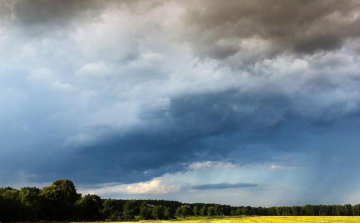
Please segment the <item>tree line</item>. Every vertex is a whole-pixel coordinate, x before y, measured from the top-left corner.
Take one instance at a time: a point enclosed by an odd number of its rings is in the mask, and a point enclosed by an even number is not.
[[[166,219],[182,218],[204,216],[210,217],[219,216],[241,216],[245,215],[278,216],[355,216],[360,215],[360,204],[354,205],[349,204],[343,205],[316,205],[294,206],[272,207],[256,207],[244,206],[236,207],[228,205],[194,203],[196,204],[187,204],[176,201],[156,200],[127,200],[101,199],[99,196],[90,194],[83,196],[77,192],[75,185],[69,180],[61,179],[56,181],[51,185],[41,189],[34,187],[24,187],[19,190],[9,187],[0,188],[0,222],[33,221],[109,221],[119,221],[139,219],[155,219],[159,220]]]

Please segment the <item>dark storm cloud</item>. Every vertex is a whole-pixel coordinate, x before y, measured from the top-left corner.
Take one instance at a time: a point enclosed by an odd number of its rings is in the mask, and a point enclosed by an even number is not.
[[[142,116],[146,124],[124,132],[113,127],[107,126],[101,126],[90,128],[82,133],[95,140],[93,142],[85,143],[73,141],[67,145],[67,149],[61,149],[50,153],[46,152],[46,148],[36,150],[43,155],[33,159],[11,155],[13,159],[10,163],[5,160],[2,161],[2,166],[11,166],[15,169],[26,167],[28,171],[39,174],[35,179],[39,181],[50,181],[60,177],[68,177],[82,183],[91,183],[112,182],[131,183],[149,180],[154,177],[161,176],[166,173],[172,173],[187,170],[189,164],[193,162],[212,160],[216,161],[231,160],[227,155],[228,154],[244,147],[239,146],[240,140],[249,141],[258,140],[262,133],[264,138],[268,135],[267,128],[276,128],[282,117],[287,112],[282,108],[288,108],[289,100],[273,95],[268,95],[263,98],[244,95],[233,90],[216,94],[192,95],[184,97],[174,98],[169,109],[165,111],[152,111],[144,110]],[[237,132],[258,131],[257,137],[246,134],[237,136],[237,147],[228,138]],[[272,159],[266,153],[262,153],[258,156],[250,157],[243,161],[251,162],[261,159]],[[251,112],[239,111],[238,106],[246,106],[250,104],[255,106]],[[262,101],[256,105],[253,104],[253,100]],[[46,165],[46,170],[42,167]],[[238,160],[231,161],[236,163]]]
[[[244,188],[255,187],[259,186],[257,184],[243,183],[229,184],[231,183],[220,183],[218,184],[206,184],[194,186],[190,187],[193,189],[200,190],[207,190],[216,189],[214,190],[221,189],[225,189],[240,188]]]
[[[291,152],[299,152],[304,149],[304,144],[300,141],[306,139],[307,134],[316,134],[317,123],[322,121],[322,116],[315,119],[305,119],[299,116],[296,105],[292,103],[289,98],[275,94],[248,95],[234,90],[214,94],[190,95],[172,99],[171,106],[166,111],[154,111],[144,110],[142,116],[146,124],[124,132],[111,127],[103,126],[88,129],[85,133],[90,138],[99,139],[86,144],[74,142],[69,144],[62,159],[69,164],[64,166],[55,166],[53,172],[60,174],[56,177],[64,176],[73,178],[82,183],[91,183],[112,182],[131,183],[149,180],[167,173],[172,173],[187,170],[189,163],[209,160],[220,161],[244,162],[245,164],[273,162],[275,157]],[[305,133],[304,135],[291,133],[294,129]],[[264,147],[251,147],[252,144],[258,144],[262,142]],[[39,176],[39,180],[49,180],[48,176]],[[294,140],[300,140],[296,145],[292,144]],[[234,159],[237,156],[240,160]]]
[[[267,96],[263,99],[246,97],[234,91],[217,94],[201,95],[194,95],[178,98],[173,100],[169,110],[150,114],[144,111],[146,119],[151,117],[146,126],[134,129],[127,133],[121,134],[113,133],[93,145],[77,148],[79,160],[73,163],[85,162],[81,165],[89,165],[96,169],[100,169],[106,173],[109,169],[109,175],[103,174],[95,180],[112,181],[119,180],[123,182],[134,182],[141,179],[133,179],[129,176],[137,176],[145,180],[167,173],[185,170],[188,164],[195,161],[220,160],[226,159],[226,155],[235,149],[232,145],[220,144],[211,142],[211,137],[231,135],[240,131],[254,131],[277,125],[280,120],[281,107],[287,107],[287,100],[273,96]],[[238,112],[233,106],[244,104],[252,104],[251,100],[261,100],[262,102],[252,113]],[[118,180],[119,172],[123,176]]]
[[[14,22],[26,26],[30,25],[51,24],[56,23],[54,24],[63,25],[68,22],[77,17],[85,16],[86,14],[91,15],[90,13],[93,13],[103,8],[107,4],[102,1],[96,0],[81,0],[77,1],[65,0],[60,1],[52,0],[47,1],[43,0],[35,1],[37,0],[19,0],[17,1],[1,1],[0,4],[1,8],[7,13],[3,15]]]
[[[172,98],[168,108],[151,110],[144,107],[139,114],[143,124],[124,130],[108,125],[88,127],[81,132],[80,136],[84,136],[91,141],[83,141],[83,137],[74,136],[67,144],[65,148],[60,148],[54,151],[46,151],[49,146],[56,149],[61,143],[46,143],[47,146],[39,145],[37,152],[20,157],[15,154],[5,156],[7,160],[1,160],[1,166],[14,171],[19,171],[23,168],[30,172],[37,173],[32,178],[38,181],[50,181],[59,178],[70,178],[82,183],[99,183],[110,182],[131,183],[149,180],[167,173],[173,173],[187,170],[189,163],[211,160],[245,164],[273,162],[275,157],[291,152],[299,152],[313,149],[305,144],[310,144],[315,134],[325,126],[330,125],[347,115],[340,112],[347,107],[350,102],[337,103],[326,105],[326,109],[318,108],[315,113],[307,108],[314,106],[310,104],[296,104],[307,99],[297,95],[290,95],[282,94],[277,91],[263,92],[259,91],[245,92],[238,89],[233,89],[221,92],[184,95]],[[333,88],[327,87],[326,91],[331,92]],[[33,160],[28,158],[34,156]]]
[[[259,39],[264,41],[269,44],[263,52],[254,62],[262,58],[270,57],[287,52],[292,52],[300,54],[312,54],[321,51],[330,51],[341,48],[347,40],[358,38],[360,31],[360,19],[357,15],[360,5],[359,1],[353,0],[346,1],[328,0],[317,0],[311,1],[305,0],[291,0],[287,1],[277,0],[250,0],[230,1],[232,0],[220,1],[215,0],[205,1],[200,0],[184,3],[188,9],[186,16],[189,34],[194,48],[203,56],[218,59],[224,59],[243,51],[243,41],[250,39]],[[257,43],[254,49],[259,49],[263,48],[262,43]]]
[[[88,22],[94,19],[99,19],[99,17],[105,9],[111,9],[123,7],[136,11],[149,9],[159,4],[162,1],[156,0],[147,3],[142,0],[131,1],[127,0],[109,0],[105,1],[99,0],[78,0],[74,1],[70,0],[17,0],[15,1],[0,1],[0,10],[3,12],[1,18],[6,19],[14,24],[18,24],[24,28],[29,28],[34,29],[34,26],[42,27],[44,29],[50,29],[54,28],[56,29],[63,28],[77,21]],[[40,32],[44,30],[36,30]],[[141,2],[141,8],[139,5]]]

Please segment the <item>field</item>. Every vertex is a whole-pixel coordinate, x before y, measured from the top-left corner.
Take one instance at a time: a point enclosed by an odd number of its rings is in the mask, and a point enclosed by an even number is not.
[[[168,223],[172,223],[176,222],[183,223],[299,223],[356,223],[360,223],[360,216],[354,217],[342,216],[336,217],[330,216],[318,217],[320,216],[313,217],[309,216],[293,217],[276,217],[270,216],[272,217],[247,217],[239,218],[217,219],[185,220],[173,221],[139,221],[142,222],[149,222]]]

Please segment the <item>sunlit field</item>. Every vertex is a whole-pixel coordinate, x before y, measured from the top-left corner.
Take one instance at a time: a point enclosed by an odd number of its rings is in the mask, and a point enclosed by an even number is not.
[[[218,219],[210,219],[188,220],[175,220],[176,222],[183,223],[292,223],[296,222],[303,223],[336,223],[355,222],[360,223],[360,216],[353,217],[345,216],[323,216],[325,217],[317,216],[303,216],[295,217],[291,216],[287,217],[281,217],[267,216],[265,217],[244,217],[240,218]],[[153,222],[170,223],[175,221],[139,221],[142,222]]]

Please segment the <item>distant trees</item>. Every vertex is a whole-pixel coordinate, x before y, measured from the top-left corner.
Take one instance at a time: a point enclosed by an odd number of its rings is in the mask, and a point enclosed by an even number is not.
[[[352,210],[353,216],[358,216],[360,213],[360,204],[358,204],[353,206],[352,205]]]
[[[56,181],[51,185],[42,189],[40,195],[44,201],[43,214],[46,219],[57,220],[59,221],[63,219],[75,219],[75,204],[77,200],[81,198],[81,194],[77,194],[75,186],[70,180],[61,179]]]
[[[174,218],[173,217],[172,213],[171,212],[171,208],[167,207],[164,207],[164,219],[166,220]]]
[[[108,219],[110,219],[113,214],[117,211],[118,211],[118,202],[116,200],[112,199],[108,199],[103,202],[103,210],[102,208],[101,212],[103,215],[104,216]]]
[[[254,207],[246,206],[234,207],[227,205],[196,203],[198,204],[184,204],[176,201],[154,200],[129,200],[101,199],[99,196],[90,194],[83,196],[77,192],[74,183],[69,180],[61,179],[56,181],[49,186],[40,189],[33,187],[24,187],[20,189],[16,189],[9,187],[0,188],[0,222],[22,222],[31,221],[33,222],[42,220],[51,221],[102,221],[106,220],[113,221],[133,220],[138,218],[143,219],[171,219],[175,217],[182,218],[186,218],[189,216],[206,216],[208,217],[219,216],[264,215],[289,216],[299,216],[303,215],[316,216],[356,216],[360,215],[360,204],[353,205],[349,204],[341,205],[316,205],[272,207]]]
[[[171,209],[167,207],[165,207],[161,205],[157,205],[153,206],[154,205],[148,205],[145,201],[140,205],[140,209],[139,218],[144,220],[153,219],[162,220],[166,219],[170,219],[172,218]]]
[[[207,215],[207,206],[204,205],[200,210],[200,215],[205,216]]]
[[[224,211],[223,212],[223,208],[218,204],[217,203],[214,207],[215,214],[218,216],[222,216]]]
[[[82,196],[76,192],[75,185],[69,180],[62,179],[56,181],[51,185],[40,190],[40,189],[32,187],[24,187],[19,190],[8,187],[4,188],[0,188],[0,221],[8,222],[11,221],[35,221],[41,219],[56,220],[69,219],[74,220],[77,213],[75,204]]]
[[[210,217],[215,215],[215,208],[212,206],[208,208],[207,211],[207,215]]]
[[[179,207],[178,207],[176,211],[176,217],[185,218],[189,215],[193,214],[192,213],[191,209],[189,205],[183,205]]]
[[[154,206],[152,212],[152,216],[153,218],[158,220],[160,219],[164,219],[164,210],[163,206],[159,205],[158,206]]]
[[[2,213],[2,215],[0,215],[0,221],[11,221],[15,220],[19,221],[23,219],[25,214],[21,212],[19,213],[16,211],[21,210],[24,205],[21,202],[19,195],[19,191],[10,187],[7,187],[5,188],[0,189],[0,193],[2,198],[2,205],[0,209]]]
[[[41,209],[41,204],[40,189],[33,187],[25,187],[21,189],[19,193],[20,201],[21,202],[23,207],[24,207],[23,216],[24,214],[23,218],[27,220],[32,221],[36,220]]]
[[[102,217],[101,211],[103,207],[102,201],[100,197],[96,195],[91,195],[87,194],[84,198],[79,199],[76,203],[77,209],[77,214],[79,218],[88,221],[96,221],[101,219]]]
[[[196,206],[194,206],[193,211],[194,216],[197,217],[199,214],[199,208]]]
[[[140,213],[139,215],[140,219],[144,220],[149,219],[153,218],[152,217],[152,207],[147,204],[148,203],[144,201],[141,205],[140,208]]]
[[[126,220],[130,220],[135,219],[135,214],[137,210],[137,204],[135,200],[129,200],[128,202],[127,200],[123,208],[123,219]]]

